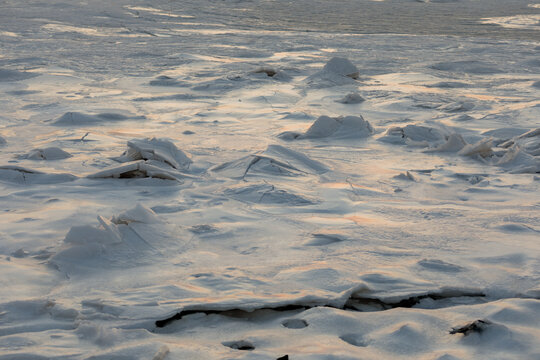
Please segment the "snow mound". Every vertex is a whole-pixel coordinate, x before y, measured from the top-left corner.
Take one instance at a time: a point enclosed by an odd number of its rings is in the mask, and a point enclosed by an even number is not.
[[[118,113],[102,113],[94,115],[77,112],[67,112],[55,121],[53,123],[54,125],[63,126],[70,126],[93,125],[130,120],[141,120],[145,118],[144,116],[134,116],[126,115]]]
[[[279,135],[279,137],[286,140],[305,139],[334,138],[342,139],[345,138],[365,138],[373,135],[374,131],[370,123],[361,116],[352,116],[338,117],[320,116],[305,133],[285,132]]]
[[[178,80],[165,75],[162,75],[149,82],[150,87],[151,86],[155,86],[174,87],[184,87],[188,86],[188,83],[184,82]]]
[[[0,166],[0,181],[22,184],[52,184],[73,181],[77,179],[77,177],[73,175],[65,173],[48,173],[13,165],[8,165],[4,166]]]
[[[315,88],[323,88],[342,85],[354,84],[356,79],[359,77],[359,69],[346,58],[334,57],[318,72],[308,77],[305,81],[308,86]]]
[[[500,145],[503,148],[508,148],[516,144],[520,146],[522,150],[529,154],[533,156],[540,156],[540,127],[529,131],[518,136]]]
[[[292,79],[292,77],[283,71],[279,69],[276,69],[272,67],[260,67],[252,72],[252,74],[261,75],[265,77],[283,81],[288,81]]]
[[[150,160],[146,161],[142,160],[137,161],[121,165],[112,166],[96,173],[91,174],[86,177],[90,178],[99,179],[112,178],[117,179],[122,178],[127,179],[136,178],[154,178],[166,180],[172,180],[181,182],[186,178],[191,178],[191,176],[182,173],[161,162]]]
[[[336,101],[336,102],[344,104],[358,104],[364,102],[365,100],[360,94],[356,93],[350,93],[341,99],[337,100]]]
[[[441,130],[431,127],[411,124],[404,127],[397,126],[389,128],[383,136],[377,140],[394,144],[401,144],[420,147],[428,147],[433,144],[441,144],[446,141],[445,133]]]
[[[56,253],[49,259],[49,263],[55,266],[61,271],[69,275],[86,276],[90,273],[112,268],[132,267],[150,262],[156,256],[162,257],[170,247],[174,247],[178,250],[182,246],[182,242],[172,236],[172,228],[160,219],[151,209],[139,204],[133,208],[108,219],[100,215],[96,216],[100,225],[78,225],[71,227],[65,237],[61,246]]]
[[[280,176],[299,176],[311,174],[321,174],[327,172],[328,168],[320,162],[310,159],[306,155],[279,145],[269,145],[266,150],[258,154],[247,156],[237,160],[219,165],[213,168],[212,171],[220,173],[227,177],[244,179],[247,175]]]
[[[28,154],[23,155],[21,158],[33,160],[59,160],[69,158],[73,156],[65,151],[57,147],[47,147],[49,148],[35,149],[31,150]]]
[[[282,189],[278,189],[273,185],[265,183],[256,184],[245,186],[237,186],[225,189],[224,194],[238,200],[252,203],[267,204],[276,204],[294,206],[310,205],[315,203],[304,196],[298,195]]]
[[[338,75],[345,76],[355,79],[359,78],[359,71],[357,67],[349,60],[345,58],[338,57],[334,57],[323,67],[323,71],[333,73]]]
[[[141,223],[152,224],[161,222],[157,215],[153,210],[146,207],[138,203],[135,208],[123,212],[116,216],[112,216],[111,222],[115,224],[123,224],[127,225],[132,222]]]
[[[426,150],[426,152],[458,152],[462,150],[467,144],[461,135],[456,133],[453,133],[447,137],[446,142],[435,147]]]
[[[484,159],[493,156],[492,143],[492,138],[484,138],[473,144],[468,144],[461,149],[458,153],[459,155],[473,157],[479,157]]]
[[[166,163],[175,169],[187,169],[192,162],[186,153],[176,147],[174,143],[166,139],[149,138],[145,139],[134,139],[127,142],[128,149],[119,157],[114,160],[125,162],[140,160],[153,160]]]
[[[492,65],[484,62],[478,61],[466,61],[460,61],[440,62],[435,64],[431,66],[431,68],[439,71],[456,72],[469,74],[482,75],[496,74],[502,71],[498,69]]]
[[[494,164],[508,170],[512,173],[540,173],[540,157],[536,157],[529,154],[524,151],[517,144],[509,148],[507,152]]]

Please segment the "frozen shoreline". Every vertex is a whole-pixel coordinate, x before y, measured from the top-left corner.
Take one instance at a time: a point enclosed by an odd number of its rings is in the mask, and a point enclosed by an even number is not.
[[[243,29],[226,27],[236,8],[251,9],[258,2],[210,2],[204,10],[187,1],[183,9],[167,3],[93,1],[78,5],[59,2],[19,8],[18,3],[6,2],[0,17],[0,107],[0,199],[4,220],[0,230],[0,283],[5,290],[0,295],[0,359],[275,359],[288,355],[290,359],[442,359],[531,359],[539,356],[540,258],[540,95],[540,40],[529,35],[525,41],[472,37],[405,35],[371,35],[259,30],[246,23]],[[446,7],[456,3],[411,4]],[[211,12],[229,6],[226,14]]]

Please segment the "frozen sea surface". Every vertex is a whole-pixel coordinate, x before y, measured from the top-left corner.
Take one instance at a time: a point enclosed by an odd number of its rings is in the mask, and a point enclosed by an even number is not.
[[[0,207],[3,216],[0,231],[0,359],[279,359],[479,359],[537,359],[540,354],[540,42],[537,19],[540,9],[534,1],[231,1],[54,1],[0,1]]]

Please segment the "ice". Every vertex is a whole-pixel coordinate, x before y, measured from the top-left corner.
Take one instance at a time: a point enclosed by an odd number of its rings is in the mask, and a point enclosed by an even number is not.
[[[355,79],[359,78],[359,72],[356,66],[351,63],[351,61],[345,58],[334,57],[328,61],[323,68],[323,71],[334,73],[342,76],[346,76]]]
[[[115,159],[121,162],[124,162],[140,160],[153,160],[165,163],[176,169],[187,169],[192,162],[186,153],[176,147],[174,143],[166,139],[149,138],[147,139],[134,139],[127,142],[128,150],[121,156]]]
[[[69,158],[73,156],[65,151],[57,147],[47,147],[49,148],[35,149],[31,150],[28,154],[23,155],[21,158],[29,159],[34,160],[59,160]]]
[[[491,157],[493,153],[492,146],[493,139],[489,137],[488,138],[482,139],[477,142],[473,144],[468,144],[462,148],[459,152],[459,154],[464,156],[475,157],[482,159]]]
[[[304,133],[286,132],[279,135],[282,139],[288,140],[291,139],[310,139],[329,138],[342,139],[351,138],[355,139],[368,137],[374,134],[374,130],[368,121],[367,121],[361,116],[330,117],[322,115]]]
[[[356,93],[350,93],[341,99],[337,100],[337,102],[345,104],[358,104],[364,102],[365,100],[360,94]]]
[[[264,174],[278,176],[298,176],[312,174],[320,174],[328,171],[327,167],[321,163],[306,156],[306,155],[279,145],[269,145],[266,150],[257,154],[242,158],[236,161],[225,163],[211,169],[226,176],[237,178],[244,178],[248,175]]]
[[[50,184],[67,182],[76,180],[78,178],[74,175],[63,173],[47,173],[14,165],[6,165],[4,166],[0,166],[0,181],[5,181],[20,184]]]
[[[310,359],[536,359],[540,353],[539,218],[540,174],[538,29],[532,22],[539,11],[529,0],[497,1],[324,1],[318,0],[276,1],[84,1],[52,0],[23,2],[3,1],[0,13],[0,204],[2,219],[0,235],[0,359]]]
[[[445,138],[445,134],[441,130],[431,127],[411,124],[403,127],[397,126],[389,128],[383,136],[378,139],[381,141],[396,144],[406,144],[412,146],[427,147],[431,144],[435,144],[442,143]]]
[[[359,78],[359,71],[355,65],[351,63],[351,61],[345,58],[337,57],[332,57],[320,71],[310,76],[305,80],[307,85],[312,88],[323,88],[343,85],[354,84],[355,80]]]
[[[257,184],[259,185],[238,186],[225,189],[224,194],[231,197],[239,200],[262,204],[286,204],[290,206],[297,206],[314,204],[314,201],[306,197],[300,195],[294,194],[282,189],[276,189],[273,185],[267,184]]]
[[[181,173],[172,168],[162,165],[162,163],[157,161],[150,161],[140,160],[124,164],[126,165],[110,166],[110,167],[92,174],[88,175],[88,178],[99,179],[112,178],[116,179],[123,178],[152,178],[182,182],[186,178],[191,178],[191,176],[186,174]]]
[[[132,119],[141,120],[145,117],[140,117],[130,115],[126,115],[119,113],[100,113],[95,115],[82,113],[78,112],[68,112],[63,115],[54,121],[53,124],[60,126],[82,126],[84,125],[89,126],[112,122],[119,122],[128,120]]]
[[[438,152],[458,152],[462,150],[467,144],[466,142],[460,134],[453,133],[449,135],[445,143],[431,149],[425,151]]]
[[[504,155],[504,156],[497,161],[496,165],[507,169],[513,173],[536,173],[540,172],[540,157],[536,157],[529,154],[521,150],[521,148],[517,145],[513,145]]]

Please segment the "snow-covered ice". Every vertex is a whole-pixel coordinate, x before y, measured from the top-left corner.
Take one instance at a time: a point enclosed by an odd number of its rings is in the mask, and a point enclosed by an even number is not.
[[[0,359],[537,359],[540,355],[540,35],[537,25],[540,7],[532,1],[445,0],[247,1],[184,0],[0,1],[0,202],[2,213],[0,241]]]

